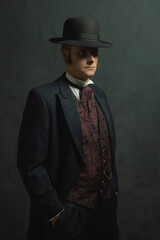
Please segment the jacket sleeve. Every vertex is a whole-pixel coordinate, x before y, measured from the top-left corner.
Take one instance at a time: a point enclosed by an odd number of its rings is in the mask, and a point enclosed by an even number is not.
[[[37,220],[41,222],[46,221],[57,215],[63,208],[63,204],[59,198],[48,174],[46,166],[48,156],[49,130],[49,114],[46,102],[44,98],[35,90],[31,90],[28,97],[26,104],[20,129],[18,147],[18,158],[17,163],[19,171],[27,191],[30,197],[31,201],[31,206],[34,210],[34,214]]]

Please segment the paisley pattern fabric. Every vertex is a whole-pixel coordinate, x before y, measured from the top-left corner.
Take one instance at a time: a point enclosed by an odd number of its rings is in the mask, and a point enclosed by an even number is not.
[[[97,202],[104,202],[110,198],[111,192],[111,179],[112,175],[111,170],[111,159],[109,139],[108,129],[106,120],[102,111],[97,102],[95,98],[93,89],[87,86],[80,90],[80,101],[74,96],[81,122],[82,135],[84,158],[84,165],[83,170],[80,175],[76,182],[75,186],[71,190],[67,200],[89,208],[95,208]]]

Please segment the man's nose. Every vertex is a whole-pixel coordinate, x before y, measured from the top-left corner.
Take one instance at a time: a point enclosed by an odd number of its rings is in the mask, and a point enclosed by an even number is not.
[[[87,56],[87,63],[90,64],[90,65],[94,63],[95,59],[93,55],[89,52]]]

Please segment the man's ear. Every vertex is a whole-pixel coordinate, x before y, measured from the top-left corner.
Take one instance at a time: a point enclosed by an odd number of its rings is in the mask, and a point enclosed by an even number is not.
[[[64,59],[65,63],[67,63],[68,55],[69,54],[68,50],[62,49],[61,51],[63,59]]]

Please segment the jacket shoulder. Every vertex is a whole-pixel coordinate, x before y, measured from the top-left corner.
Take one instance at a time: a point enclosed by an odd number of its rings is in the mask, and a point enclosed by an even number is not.
[[[53,96],[58,94],[59,92],[59,81],[63,81],[64,77],[63,74],[62,76],[52,82],[46,84],[40,85],[30,90],[30,92],[33,92],[45,98],[48,98],[49,96]]]
[[[33,91],[34,91],[40,94],[41,95],[45,95],[45,94],[50,92],[55,93],[58,91],[58,83],[57,81],[59,80],[55,80],[55,81],[45,84],[37,86],[30,90]]]
[[[105,95],[106,98],[106,95],[104,91],[105,90],[103,90],[99,87],[95,85],[90,86],[94,89],[95,93],[101,97],[102,99]]]

